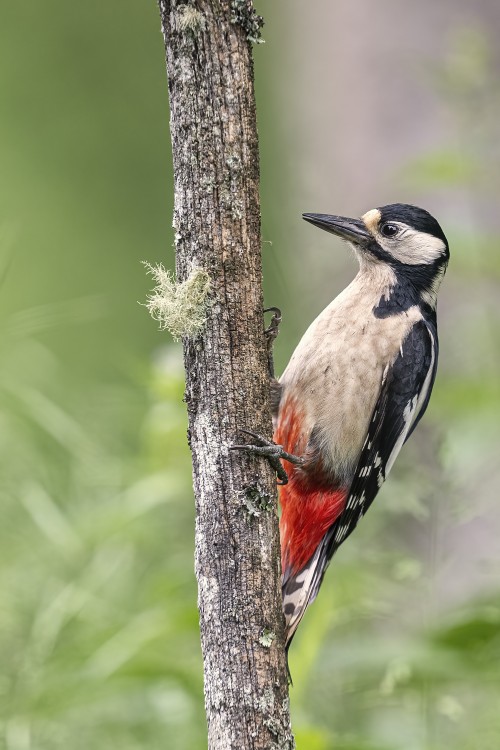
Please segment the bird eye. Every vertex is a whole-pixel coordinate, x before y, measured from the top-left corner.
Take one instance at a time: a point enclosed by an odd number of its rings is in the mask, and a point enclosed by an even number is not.
[[[393,237],[399,232],[399,228],[396,225],[388,223],[385,223],[381,228],[381,233],[386,237]]]

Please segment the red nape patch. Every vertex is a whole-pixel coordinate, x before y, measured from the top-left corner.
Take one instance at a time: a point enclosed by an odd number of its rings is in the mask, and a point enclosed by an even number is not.
[[[321,457],[314,456],[309,466],[298,467],[284,460],[284,466],[289,478],[288,484],[280,487],[280,502],[282,510],[280,525],[282,560],[282,571],[289,570],[293,576],[299,572],[313,555],[323,536],[345,508],[348,488],[330,488],[325,482],[325,478],[321,471]],[[283,446],[286,451],[294,455],[303,456],[307,448],[308,434],[304,427],[303,415],[295,400],[288,397],[280,408],[274,439],[276,443]]]

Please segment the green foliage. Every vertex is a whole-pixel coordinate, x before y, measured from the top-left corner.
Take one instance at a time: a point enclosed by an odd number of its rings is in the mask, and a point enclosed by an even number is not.
[[[147,292],[139,261],[144,257],[173,266],[171,247],[167,112],[163,51],[156,5],[55,3],[55,14],[33,3],[27,24],[25,7],[11,2],[3,11],[0,76],[4,106],[0,123],[2,232],[0,262],[0,427],[0,749],[11,750],[205,749],[206,739],[193,560],[194,517],[180,347],[169,344],[137,303]],[[500,272],[497,229],[470,211],[468,226],[451,226],[452,261],[440,299],[441,365],[429,413],[399,459],[372,512],[335,558],[319,597],[308,612],[290,650],[292,715],[299,750],[499,750],[500,593],[497,551],[500,423],[498,280]],[[439,95],[459,135],[412,160],[393,183],[450,195],[500,198],[495,143],[498,118],[498,90],[484,33],[468,29],[448,39],[442,67],[426,83]],[[268,83],[271,58],[258,82],[263,153],[265,234],[266,292],[269,304],[281,304],[285,314],[277,349],[277,362],[284,361],[305,321],[287,290],[311,284],[287,262],[287,248],[276,239],[290,217],[286,191],[269,181],[278,160],[267,131],[275,126],[278,151],[284,147]],[[267,499],[251,487],[241,502],[247,516],[268,511]],[[332,292],[329,277],[315,294]],[[479,566],[466,562],[484,548]],[[185,18],[186,31],[193,33],[193,19]],[[274,635],[263,630],[265,644]]]
[[[192,563],[192,511],[189,458],[180,437],[185,428],[181,367],[165,370],[169,357],[158,364],[153,375],[139,385],[87,388],[76,400],[63,366],[30,339],[3,350],[12,362],[28,359],[37,363],[36,374],[25,372],[16,381],[3,379],[1,393],[4,446],[1,454],[2,492],[0,660],[2,664],[1,725],[6,747],[34,746],[38,748],[123,746],[128,748],[161,747],[164,734],[178,734],[177,748],[203,747],[202,684]],[[162,456],[161,467],[147,449],[153,439]],[[166,410],[169,418],[160,429],[157,413]],[[161,394],[158,384],[170,392],[167,400]]]
[[[427,153],[420,158],[409,163],[405,171],[409,183],[418,188],[431,186],[444,187],[468,184],[477,177],[478,166],[474,159],[469,159],[465,156],[454,151],[443,150],[435,153]]]

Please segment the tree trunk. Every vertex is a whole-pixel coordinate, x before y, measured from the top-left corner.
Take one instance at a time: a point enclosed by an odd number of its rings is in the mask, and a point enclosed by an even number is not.
[[[257,37],[259,21],[249,0],[170,0],[159,0],[168,72],[175,189],[174,220],[178,282],[184,281],[195,266],[209,273],[211,296],[205,327],[197,338],[184,338],[186,389],[196,505],[196,563],[209,742],[209,750],[288,750],[294,747],[290,726],[280,582],[275,476],[266,461],[229,448],[241,439],[240,426],[271,436],[269,381],[263,323],[258,150],[250,37]]]

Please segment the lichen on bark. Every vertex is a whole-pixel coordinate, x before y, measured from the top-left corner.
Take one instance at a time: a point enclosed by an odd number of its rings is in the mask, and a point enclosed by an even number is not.
[[[183,337],[191,338],[195,337],[201,333],[206,322],[206,313],[210,300],[210,275],[204,270],[193,266],[187,278],[182,282],[176,282],[173,273],[165,269],[162,264],[152,265],[148,262],[144,262],[147,271],[153,278],[155,282],[155,287],[148,296],[145,305],[153,319],[158,321],[160,330],[168,330],[176,342]]]
[[[241,26],[245,33],[247,40],[254,43],[261,43],[264,41],[261,36],[261,31],[264,24],[264,19],[256,11],[251,0],[232,0],[231,5],[231,21]]]

